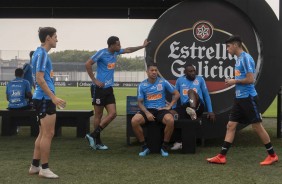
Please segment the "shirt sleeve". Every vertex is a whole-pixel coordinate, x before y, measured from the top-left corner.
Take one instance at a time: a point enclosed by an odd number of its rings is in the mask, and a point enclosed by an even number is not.
[[[245,73],[253,73],[254,71],[253,64],[252,66],[253,61],[254,60],[250,57],[245,56],[243,59],[242,64],[245,71]]]
[[[46,67],[48,59],[48,55],[46,53],[42,52],[40,53],[39,53],[35,56],[37,57],[36,66],[36,72],[44,72],[46,69]]]
[[[25,80],[25,82],[26,90],[25,88],[26,93],[31,92],[30,84],[29,81]]]
[[[139,84],[137,91],[137,99],[144,99],[144,94],[141,86],[143,86],[141,84],[143,83]]]
[[[165,89],[166,89],[171,93],[172,93],[176,90],[174,86],[171,85],[168,81],[164,79],[164,83]]]
[[[92,56],[91,57],[91,61],[92,59],[93,63],[98,62],[98,61],[102,56],[104,52],[102,51],[104,50],[100,50],[97,52]]]

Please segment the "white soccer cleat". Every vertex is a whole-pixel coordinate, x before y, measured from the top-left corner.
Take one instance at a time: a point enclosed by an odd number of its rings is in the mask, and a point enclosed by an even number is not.
[[[59,176],[55,174],[48,168],[46,169],[41,169],[39,173],[39,176],[45,178],[54,179],[59,178]]]
[[[38,174],[40,171],[41,167],[39,167],[41,166],[37,167],[31,164],[30,168],[29,169],[29,174],[32,174],[30,175],[34,174]]]
[[[186,110],[187,113],[191,118],[193,120],[197,119],[197,115],[194,109],[193,109],[189,107],[187,107]]]
[[[173,146],[172,148],[171,146],[171,150],[178,150],[182,149],[182,143],[175,142]]]

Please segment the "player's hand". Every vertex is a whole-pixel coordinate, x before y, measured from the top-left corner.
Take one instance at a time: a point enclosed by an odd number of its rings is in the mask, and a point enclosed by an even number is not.
[[[155,118],[153,114],[149,112],[146,112],[145,114],[148,120],[151,121],[155,121]]]
[[[226,80],[225,78],[225,83],[227,86],[231,86],[235,84],[236,82],[236,80],[235,79],[231,79],[227,78]]]
[[[95,85],[99,87],[99,88],[103,88],[105,85],[105,84],[96,79],[94,81]]]
[[[143,44],[144,48],[145,47],[151,43],[151,41],[148,41],[146,38]]]
[[[208,119],[214,123],[215,121],[215,114],[212,112],[208,112],[207,117]]]
[[[52,102],[60,109],[61,109],[65,108],[66,104],[66,100],[65,102],[64,100],[59,98],[55,96],[56,97],[52,98]]]

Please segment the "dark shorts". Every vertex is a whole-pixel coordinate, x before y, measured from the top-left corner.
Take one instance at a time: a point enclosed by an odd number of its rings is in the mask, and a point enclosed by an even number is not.
[[[191,117],[187,114],[186,109],[186,108],[191,106],[190,105],[188,102],[187,104],[181,105],[172,110],[176,111],[178,115],[178,119],[191,119]],[[196,110],[197,117],[200,117],[203,113],[205,109],[205,107],[204,103],[200,100],[200,102]]]
[[[40,119],[44,118],[47,114],[50,115],[55,114],[56,112],[56,105],[50,100],[49,100],[41,99],[43,100],[33,99],[33,106],[37,113],[38,119]]]
[[[161,123],[163,119],[166,114],[170,114],[173,115],[167,110],[163,110],[151,109],[147,109],[148,111],[154,115],[155,119],[155,121]],[[149,122],[150,122],[147,118],[147,117],[143,111],[139,111],[138,113],[142,115],[145,120],[145,124]]]
[[[100,88],[95,85],[91,85],[90,91],[91,90],[92,105],[103,106],[105,106],[109,104],[115,104],[115,97],[113,92],[113,88],[112,87],[106,88]]]
[[[253,96],[250,96],[246,98],[238,98],[240,99],[235,98],[233,106],[229,116],[229,121],[240,122],[238,123],[246,124],[262,122],[262,119],[258,102],[258,98],[257,96],[251,97]]]

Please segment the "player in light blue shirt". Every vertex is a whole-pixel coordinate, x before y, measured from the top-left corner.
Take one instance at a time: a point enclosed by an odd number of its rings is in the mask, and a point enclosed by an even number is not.
[[[94,126],[94,130],[91,134],[87,134],[85,138],[87,139],[90,147],[95,150],[106,150],[109,148],[101,142],[100,133],[116,116],[116,106],[115,97],[113,92],[114,78],[114,72],[118,56],[118,55],[127,53],[131,53],[146,47],[150,42],[145,40],[142,46],[132,47],[121,49],[121,46],[119,38],[115,36],[112,36],[107,39],[108,48],[101,49],[92,56],[86,63],[86,70],[93,83],[91,86],[91,90],[92,104],[94,107],[94,120],[93,124]],[[92,66],[93,64],[97,64],[96,77],[94,76]],[[104,107],[107,111],[107,115],[102,119]]]
[[[227,46],[227,50],[229,54],[237,56],[235,67],[235,79],[227,79],[225,82],[227,86],[235,85],[236,89],[236,95],[233,106],[231,112],[229,116],[229,121],[227,125],[227,129],[225,139],[219,154],[211,158],[206,159],[209,163],[224,164],[226,163],[226,155],[234,139],[237,125],[240,123],[248,125],[251,124],[254,130],[258,135],[265,146],[267,151],[268,155],[264,161],[260,162],[260,165],[263,166],[270,165],[278,161],[278,157],[274,150],[272,145],[268,134],[264,128],[262,124],[262,119],[259,106],[258,101],[257,93],[254,86],[255,80],[255,63],[252,57],[247,53],[243,49],[243,45],[242,41],[240,37],[235,35],[229,38],[226,42]]]
[[[138,87],[138,96],[137,94],[138,101],[138,105],[141,111],[134,115],[131,121],[132,127],[135,134],[142,146],[142,150],[139,154],[139,156],[145,156],[150,153],[150,150],[146,144],[142,128],[141,126],[147,123],[152,123],[153,120],[159,123],[163,123],[165,126],[164,133],[164,137],[163,144],[160,151],[162,156],[168,156],[169,143],[174,127],[174,119],[172,115],[169,111],[174,104],[176,103],[180,96],[178,91],[166,80],[162,78],[158,77],[158,70],[156,65],[152,64],[147,66],[147,71],[148,79],[144,80]],[[168,104],[166,104],[166,90],[172,94],[172,101]]]
[[[32,60],[32,64],[33,76],[36,86],[33,96],[33,104],[36,111],[39,122],[40,127],[38,136],[35,142],[35,144],[32,163],[29,170],[29,174],[39,174],[39,176],[46,178],[58,178],[59,176],[53,173],[49,168],[48,162],[50,153],[50,149],[52,140],[54,133],[56,118],[56,107],[64,107],[66,103],[63,99],[58,98],[55,94],[55,89],[53,77],[53,72],[52,63],[47,53],[53,48],[55,48],[58,41],[56,31],[56,29],[52,27],[43,27],[39,29],[38,34],[41,44],[41,46],[37,48],[33,55]]]
[[[9,82],[6,87],[6,96],[8,101],[9,101],[8,105],[8,109],[12,110],[15,109],[31,109],[31,107],[29,103],[28,103],[32,96],[29,83],[27,80],[23,79],[23,75],[24,73],[23,69],[19,68],[18,67],[15,71],[15,74],[16,78]]]

